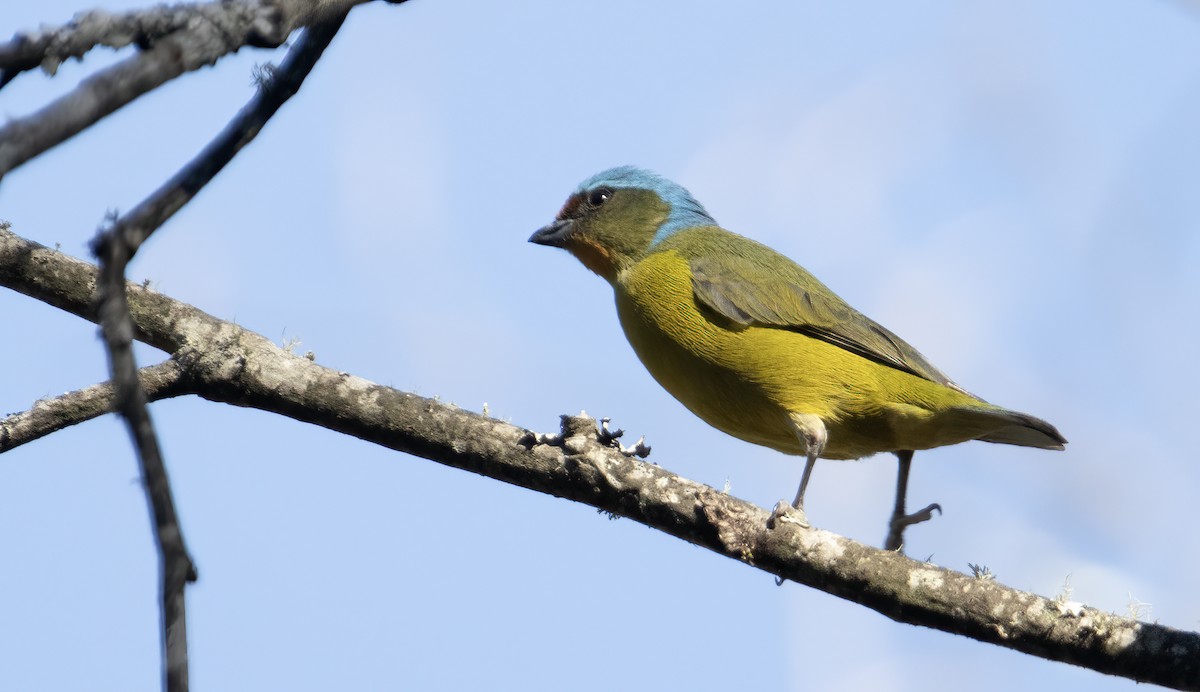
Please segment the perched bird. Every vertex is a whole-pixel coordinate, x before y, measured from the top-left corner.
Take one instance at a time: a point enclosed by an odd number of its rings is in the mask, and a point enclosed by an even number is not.
[[[897,550],[904,527],[930,518],[937,504],[911,514],[904,513],[907,479],[913,451],[977,440],[1061,451],[1066,441],[1050,423],[984,402],[957,385],[899,337],[851,307],[802,267],[760,243],[723,229],[683,187],[654,173],[630,165],[604,171],[581,183],[552,222],[534,233],[529,242],[565,249],[613,286],[619,319],[630,344],[651,375],[688,409],[714,427],[743,440],[807,458],[800,485],[791,507],[781,502],[775,513],[807,526],[803,508],[805,491],[817,458],[855,459],[881,452],[895,452],[900,462],[896,501],[886,545]]]

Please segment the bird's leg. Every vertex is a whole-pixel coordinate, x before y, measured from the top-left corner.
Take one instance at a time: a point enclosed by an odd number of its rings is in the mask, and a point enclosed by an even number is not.
[[[807,528],[811,527],[804,510],[804,496],[815,464],[828,439],[826,428],[820,418],[812,414],[791,414],[789,418],[796,435],[805,446],[806,463],[796,496],[790,506],[782,500],[774,507],[767,526],[773,526],[776,520],[785,520]]]
[[[804,510],[804,496],[820,450],[815,450],[810,447],[806,459],[806,463],[796,495],[792,503],[792,507],[803,514]]]
[[[931,519],[935,510],[940,514],[942,510],[939,504],[934,503],[912,514],[906,514],[906,496],[909,473],[914,452],[910,450],[902,450],[896,452],[899,464],[896,493],[895,505],[889,524],[889,530],[885,543],[885,549],[895,551],[901,550],[903,543],[903,532],[908,526],[926,521]]]

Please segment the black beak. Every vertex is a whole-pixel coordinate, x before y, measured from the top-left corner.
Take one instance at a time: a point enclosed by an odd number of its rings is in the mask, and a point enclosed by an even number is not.
[[[529,238],[529,242],[549,246],[562,248],[571,234],[573,227],[573,220],[557,220],[539,229]]]

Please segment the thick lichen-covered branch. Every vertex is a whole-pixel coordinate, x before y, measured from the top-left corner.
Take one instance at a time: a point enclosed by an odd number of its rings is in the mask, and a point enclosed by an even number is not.
[[[52,68],[65,56],[54,54],[55,48],[85,52],[95,45],[136,41],[141,52],[84,80],[75,90],[37,112],[0,127],[0,177],[165,82],[271,35],[267,42],[277,45],[302,21],[314,21],[280,67],[263,80],[255,97],[197,157],[124,216],[114,217],[91,244],[101,270],[78,275],[67,293],[45,298],[48,302],[74,310],[85,310],[100,326],[112,378],[110,382],[69,394],[0,421],[0,452],[111,409],[126,420],[137,455],[160,558],[161,631],[163,644],[164,688],[171,692],[184,692],[189,688],[185,585],[197,578],[196,568],[187,550],[164,460],[147,403],[151,400],[142,383],[149,380],[163,397],[182,393],[190,373],[174,359],[149,371],[137,369],[132,347],[136,329],[124,270],[143,242],[211,180],[255,136],[285,101],[294,95],[344,21],[349,9],[362,0],[234,2],[157,8],[113,22],[93,12],[43,42],[21,36],[0,48],[0,87],[16,72],[33,66],[32,54]],[[33,278],[52,256],[30,246],[27,257],[36,263],[21,264],[23,278]],[[96,294],[84,307],[79,301],[81,289]],[[162,23],[152,25],[146,17],[163,14]],[[165,331],[178,337],[180,331],[169,325]],[[41,283],[35,278],[28,289]]]
[[[544,435],[430,399],[389,388],[293,355],[261,336],[147,289],[129,284],[127,290],[138,332],[149,342],[171,352],[199,394],[207,399],[270,411],[502,481],[576,501],[629,518],[764,571],[860,603],[898,621],[940,629],[1032,654],[1142,681],[1183,689],[1200,689],[1200,634],[1125,618],[1071,602],[1047,598],[869,546],[819,529],[807,529],[783,522],[769,529],[764,509],[629,456],[598,432],[595,420],[566,416],[558,434]],[[93,267],[0,230],[0,283],[90,319],[91,308],[69,284],[91,280]]]

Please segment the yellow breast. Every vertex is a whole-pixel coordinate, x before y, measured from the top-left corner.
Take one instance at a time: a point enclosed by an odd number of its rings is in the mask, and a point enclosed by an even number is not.
[[[805,453],[787,421],[789,411],[819,415],[829,431],[828,444],[822,456],[835,459],[857,458],[882,451],[926,448],[950,442],[944,434],[930,435],[930,427],[944,424],[935,415],[950,389],[865,359],[826,342],[786,329],[735,326],[699,309],[694,298],[688,261],[673,251],[652,254],[614,278],[618,315],[630,344],[654,378],[691,411],[716,428],[741,439],[792,454]],[[954,394],[956,403],[973,403],[975,399]],[[952,431],[952,438],[972,433]]]

